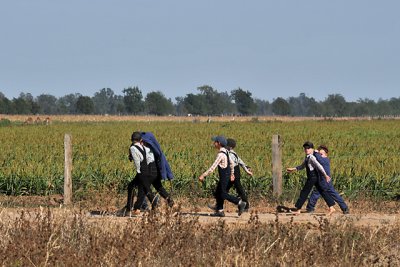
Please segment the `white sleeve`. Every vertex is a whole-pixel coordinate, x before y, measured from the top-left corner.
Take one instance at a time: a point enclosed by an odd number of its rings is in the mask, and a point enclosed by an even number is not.
[[[140,173],[140,167],[141,159],[141,155],[139,154],[140,152],[135,146],[131,146],[131,152],[136,170],[137,173]]]

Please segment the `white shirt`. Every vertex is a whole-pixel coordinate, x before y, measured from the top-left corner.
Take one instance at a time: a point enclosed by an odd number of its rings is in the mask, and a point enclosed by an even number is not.
[[[147,165],[148,165],[156,160],[155,159],[153,152],[148,147],[144,146],[138,142],[137,142],[132,146],[130,148],[133,159],[135,168],[136,168],[137,173],[140,173],[140,163],[144,160],[143,155],[136,146],[138,146],[145,151],[146,155],[146,161]]]

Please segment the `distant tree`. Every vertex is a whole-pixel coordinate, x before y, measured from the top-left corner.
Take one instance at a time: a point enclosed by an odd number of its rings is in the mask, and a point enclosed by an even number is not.
[[[272,107],[268,100],[255,99],[255,103],[257,107],[256,114],[259,115],[263,116],[268,115],[272,115]]]
[[[313,98],[312,97],[310,98],[305,95],[305,93],[299,93],[301,94],[297,97],[290,97],[287,102],[289,103],[291,112],[290,115],[295,116],[308,116],[321,115],[322,111],[320,110],[320,106],[317,101]]]
[[[91,98],[87,96],[79,96],[76,103],[77,111],[78,114],[93,114],[94,112],[94,104]]]
[[[322,102],[322,106],[324,111],[323,115],[328,116],[344,116],[349,115],[348,111],[348,107],[347,103],[345,99],[342,95],[338,94],[331,94]]]
[[[392,111],[390,115],[399,115],[400,113],[400,98],[396,98],[395,97],[391,98],[388,102],[390,103],[388,103],[391,108]]]
[[[57,101],[56,106],[57,104],[57,112],[60,114],[76,114],[77,112],[77,101],[81,94],[77,93],[75,94],[69,94],[59,98]]]
[[[4,94],[0,92],[0,114],[14,114],[15,112],[15,110],[13,104]]]
[[[117,95],[115,95],[114,98],[114,103],[115,109],[117,114],[120,114],[125,113],[125,107],[124,100],[123,96]]]
[[[290,112],[291,112],[289,103],[284,99],[280,97],[277,97],[272,103],[272,110],[273,114],[277,115],[286,116],[290,114]]]
[[[257,108],[253,98],[252,97],[252,93],[248,91],[244,91],[243,89],[239,88],[233,91],[232,90],[231,95],[235,102],[237,110],[240,114],[245,115],[250,115],[255,113]]]
[[[228,113],[232,113],[234,110],[234,105],[232,104],[232,100],[230,96],[227,92],[219,92],[208,85],[204,85],[197,88],[200,92],[201,98],[204,101],[203,106],[204,110],[203,111],[203,115],[219,115]]]
[[[209,110],[208,109],[208,104],[204,95],[199,95],[201,94],[196,95],[191,93],[187,94],[183,101],[184,101],[184,107],[186,111],[187,109],[188,114],[199,115],[207,115]]]
[[[176,113],[178,116],[187,115],[188,112],[186,108],[185,109],[185,104],[184,97],[176,97],[175,100],[176,102],[175,107]]]
[[[155,91],[157,92],[151,92],[146,95],[145,102],[145,109],[147,113],[157,115],[165,115],[172,114],[174,111],[174,107],[172,101],[164,96],[164,94],[159,91]]]
[[[39,95],[36,99],[36,102],[39,107],[39,113],[46,114],[56,114],[57,112],[57,99],[55,96],[47,94],[41,94],[43,95]]]
[[[126,112],[130,114],[137,114],[141,112],[143,112],[144,108],[143,97],[141,90],[140,91],[138,87],[130,87],[123,90],[124,96],[124,101]]]
[[[39,109],[39,107],[34,101],[33,96],[29,93],[20,93],[19,97],[12,100],[14,106],[17,114],[34,114],[38,113]]]
[[[108,88],[104,88],[97,92],[95,93],[92,99],[94,104],[96,114],[113,114],[117,113],[117,105],[114,92],[112,89]]]

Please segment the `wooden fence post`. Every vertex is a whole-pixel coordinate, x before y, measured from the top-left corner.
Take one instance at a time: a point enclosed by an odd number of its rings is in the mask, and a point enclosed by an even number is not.
[[[64,179],[64,196],[63,201],[64,205],[68,205],[72,203],[72,136],[69,134],[65,134],[64,140],[65,158]]]
[[[281,140],[280,135],[273,135],[272,140],[272,167],[273,189],[273,193],[275,197],[280,197],[282,193],[282,157],[281,144]]]

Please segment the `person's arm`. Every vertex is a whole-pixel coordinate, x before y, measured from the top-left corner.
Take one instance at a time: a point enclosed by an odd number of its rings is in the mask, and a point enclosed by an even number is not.
[[[329,183],[330,178],[327,174],[322,165],[319,163],[317,159],[314,155],[310,155],[309,160],[311,164],[312,165],[321,173],[322,173]]]
[[[218,153],[218,154],[215,161],[214,162],[208,170],[202,174],[199,178],[200,181],[203,181],[205,177],[212,173],[217,167],[219,163],[223,160],[223,156],[225,156],[221,153]]]
[[[235,178],[234,171],[235,164],[233,160],[229,160],[230,166],[231,174],[230,178],[232,182],[233,182]],[[229,157],[229,153],[228,151],[227,157]],[[227,159],[228,161],[228,158]]]
[[[290,173],[304,169],[306,166],[306,159],[305,159],[302,164],[296,167],[292,168],[288,168],[286,169],[288,173],[289,172]]]
[[[242,159],[238,156],[237,158],[238,160],[238,164],[244,169],[246,173],[252,176],[253,174],[251,170],[250,171],[247,165],[246,165]]]
[[[134,164],[134,165],[136,169],[137,173],[140,173],[140,166],[141,158],[138,149],[133,146],[130,147],[132,148],[130,148]]]

